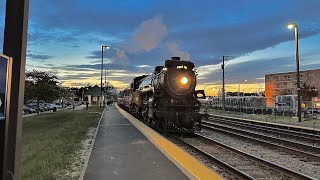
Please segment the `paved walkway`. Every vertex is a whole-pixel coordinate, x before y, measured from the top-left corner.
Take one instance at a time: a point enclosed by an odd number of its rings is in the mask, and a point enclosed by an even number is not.
[[[149,180],[180,179],[189,179],[168,159],[139,131],[126,119],[124,118],[114,106],[108,106],[108,110],[105,111],[95,140],[92,152],[86,172],[84,176],[84,180],[129,179]]]

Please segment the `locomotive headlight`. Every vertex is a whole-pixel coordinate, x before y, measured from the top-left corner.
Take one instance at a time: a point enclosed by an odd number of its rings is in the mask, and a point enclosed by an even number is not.
[[[188,78],[184,77],[182,77],[180,81],[180,82],[184,85],[188,83]]]

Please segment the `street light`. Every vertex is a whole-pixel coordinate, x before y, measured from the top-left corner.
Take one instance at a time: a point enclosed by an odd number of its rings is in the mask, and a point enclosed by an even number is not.
[[[238,82],[238,98],[240,95],[240,82]],[[247,80],[243,80],[246,82],[247,82]]]
[[[104,57],[103,52],[104,48],[108,49],[111,47],[107,45],[103,45],[101,46],[102,48],[102,54],[101,69],[101,91],[100,95],[101,95],[99,100],[100,102],[100,109],[102,106],[102,101],[103,87],[103,61],[104,63],[103,59]]]
[[[289,29],[294,29],[294,33],[296,45],[296,57],[297,79],[297,92],[298,104],[297,102],[298,108],[297,106],[298,110],[298,121],[301,122],[301,108],[300,91],[300,79],[299,62],[299,48],[298,39],[299,41],[298,36],[298,25],[295,23],[292,23],[288,24],[288,26]]]

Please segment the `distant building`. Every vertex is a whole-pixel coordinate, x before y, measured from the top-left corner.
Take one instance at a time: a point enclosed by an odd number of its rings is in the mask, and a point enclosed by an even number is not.
[[[89,104],[95,106],[99,106],[101,101],[102,104],[104,100],[107,101],[111,99],[111,98],[113,99],[117,96],[117,92],[113,87],[109,86],[105,89],[107,90],[103,90],[102,95],[102,99],[101,96],[101,88],[99,86],[95,85],[84,92],[84,98],[85,96],[89,103]]]
[[[278,95],[290,94],[297,95],[296,82],[296,72],[288,72],[286,73],[270,74],[266,74],[265,77],[265,89],[266,105],[269,107],[273,107],[275,102],[275,97]],[[305,82],[308,85],[313,86],[318,90],[320,90],[320,69],[313,69],[315,70],[300,71],[300,82],[301,88]],[[319,108],[320,106],[320,101],[318,101],[319,96],[318,98],[314,98],[314,108]]]
[[[88,101],[90,105],[97,106],[101,105],[100,104],[99,101],[103,102],[104,96],[105,93],[103,91],[103,95],[101,99],[100,96],[101,98],[101,88],[98,86],[96,85],[94,86],[89,89],[85,91],[84,95]]]

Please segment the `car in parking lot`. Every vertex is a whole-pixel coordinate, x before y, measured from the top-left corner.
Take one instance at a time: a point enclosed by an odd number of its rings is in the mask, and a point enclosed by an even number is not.
[[[24,114],[29,114],[36,113],[36,110],[32,108],[25,106],[23,106],[23,110]]]

